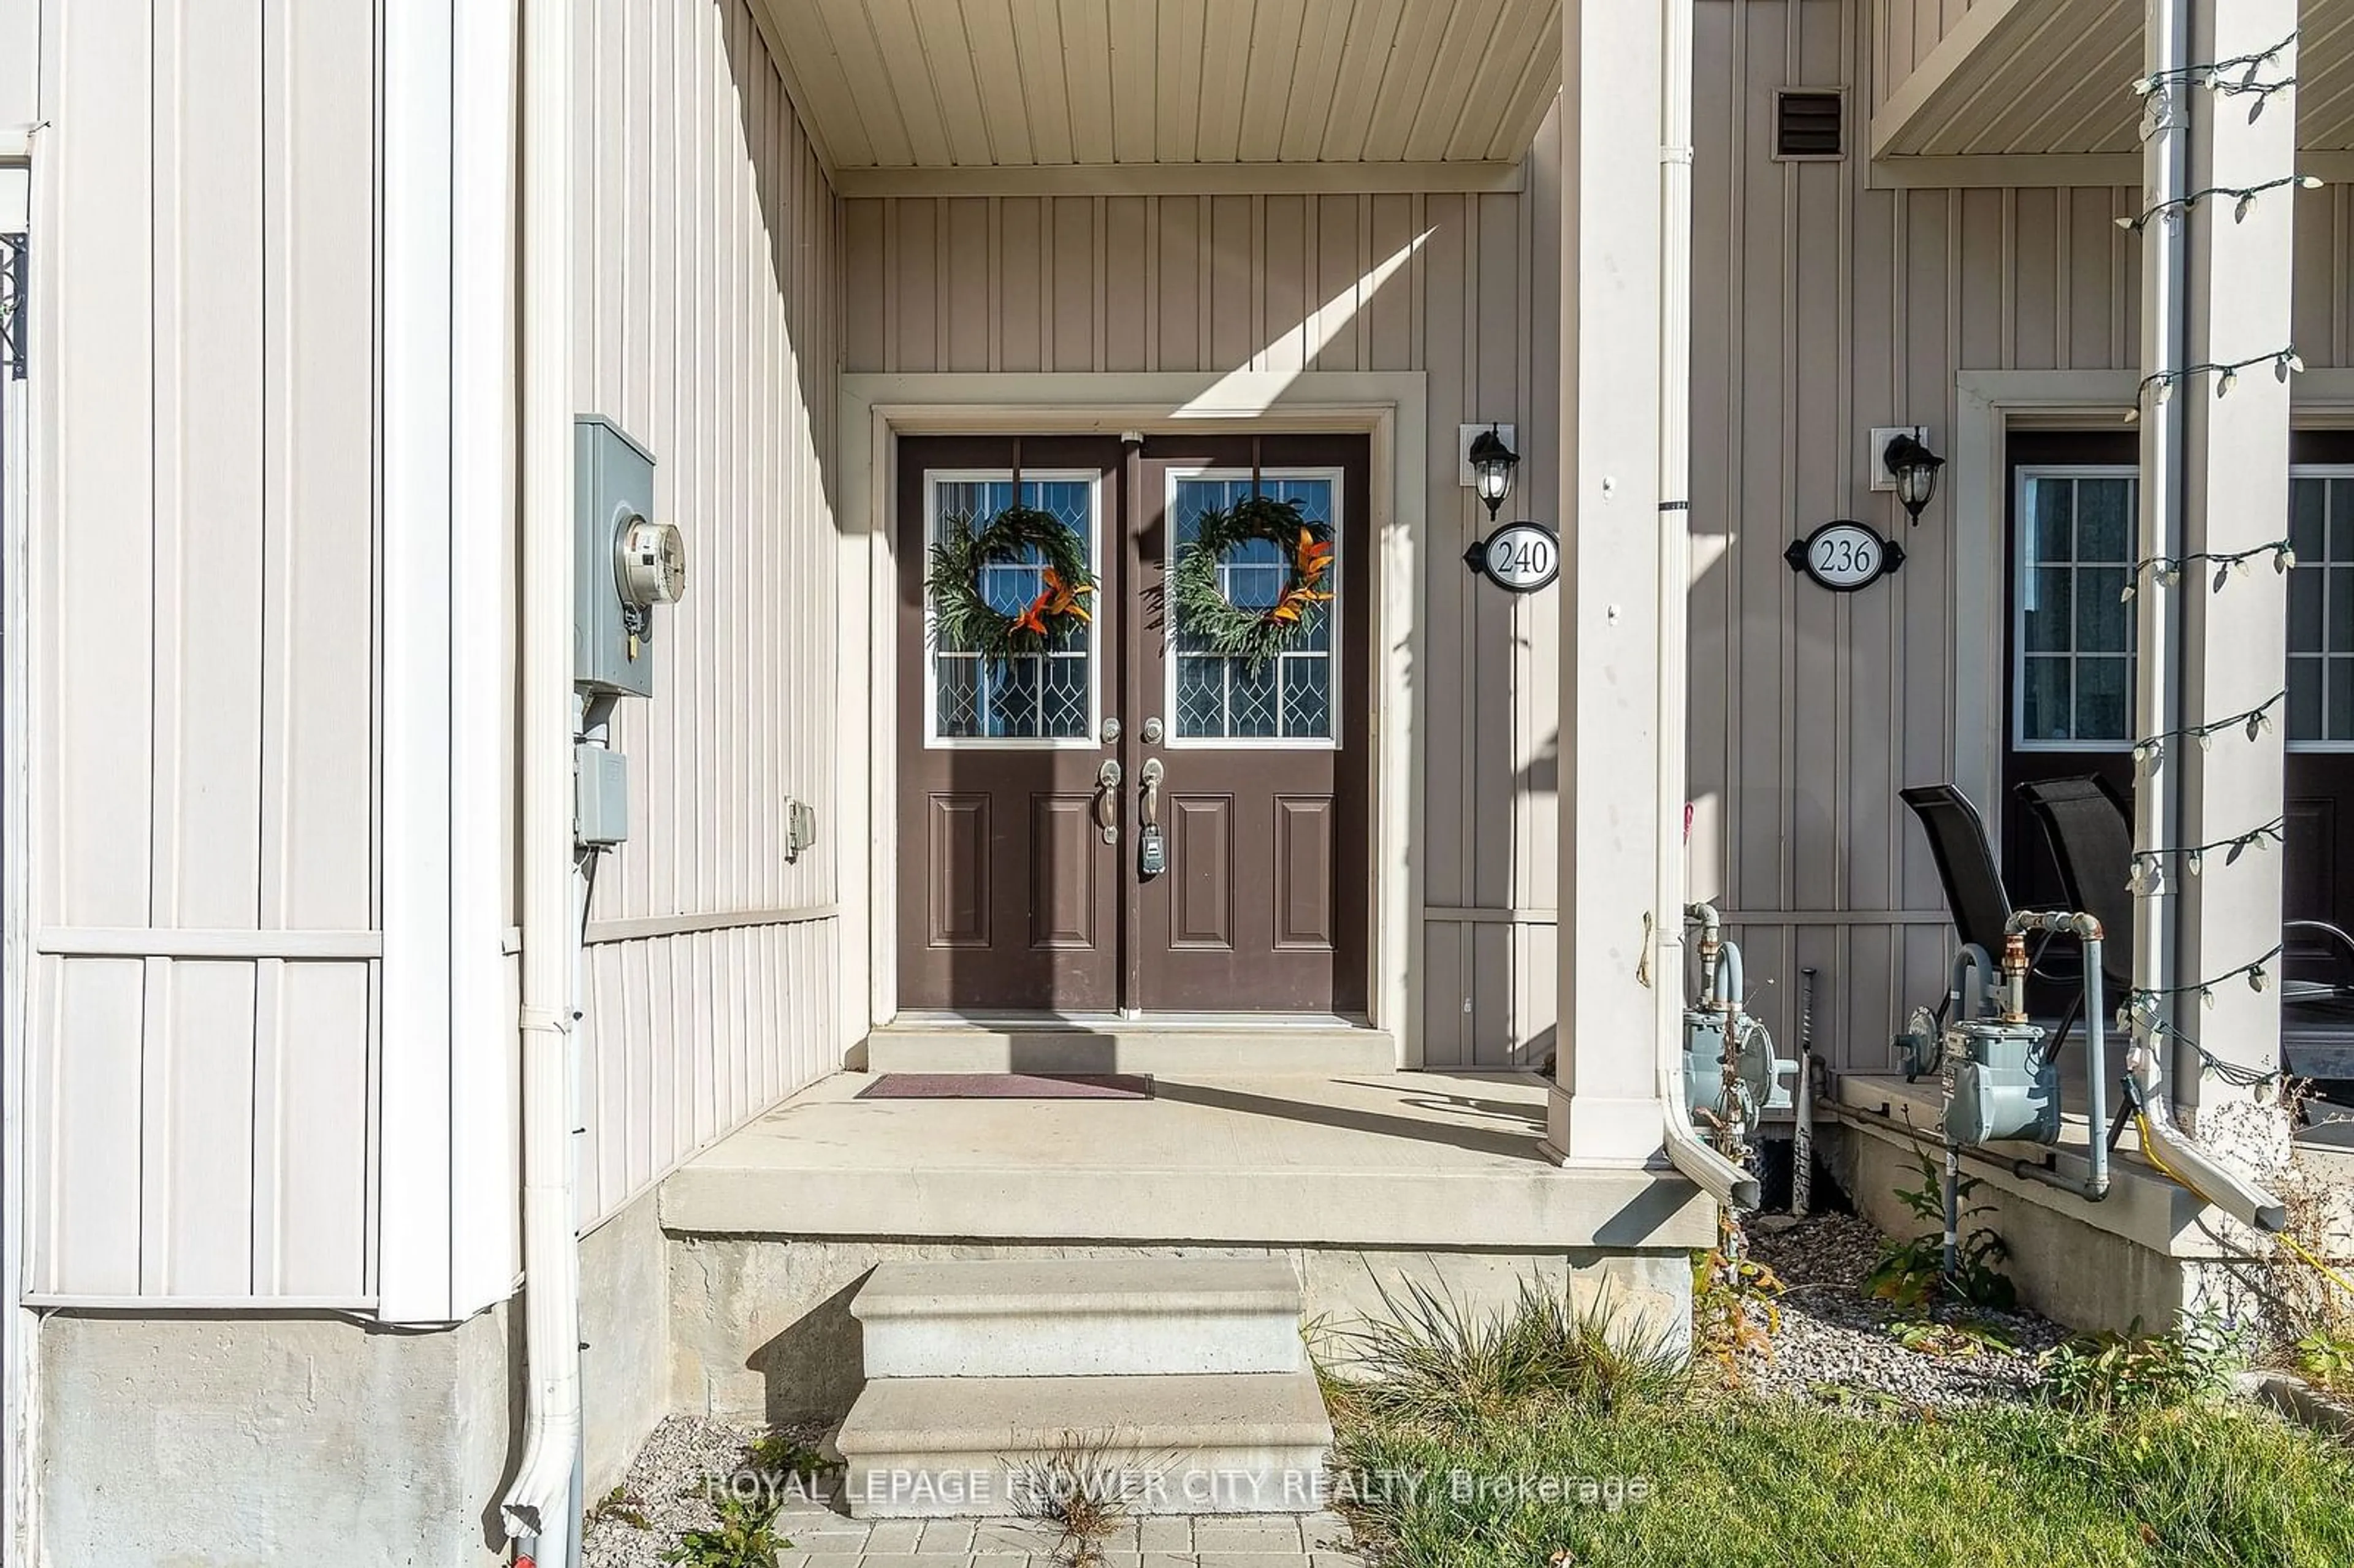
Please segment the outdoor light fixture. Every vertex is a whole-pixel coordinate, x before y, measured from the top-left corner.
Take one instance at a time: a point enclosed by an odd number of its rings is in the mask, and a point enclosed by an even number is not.
[[[1467,458],[1475,473],[1478,496],[1485,503],[1492,523],[1511,491],[1513,471],[1520,459],[1501,437],[1493,424],[1489,430],[1478,434],[1469,444]]]
[[[1882,454],[1883,468],[1893,480],[1897,497],[1915,526],[1923,512],[1936,493],[1939,472],[1946,461],[1911,434],[1899,434],[1888,442]]]

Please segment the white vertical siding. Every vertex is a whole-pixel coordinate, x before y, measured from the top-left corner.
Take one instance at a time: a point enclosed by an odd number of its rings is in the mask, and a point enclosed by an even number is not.
[[[40,8],[48,59],[35,287],[43,338],[35,417],[44,459],[31,546],[30,728],[35,961],[30,1100],[37,1178],[27,1286],[42,1295],[231,1300],[262,1296],[358,1302],[370,1295],[374,776],[375,408],[374,8],[366,4],[204,6],[81,0]]]
[[[7,0],[0,5],[0,141],[27,132],[38,119],[38,78],[42,7],[37,0]]]
[[[579,408],[610,416],[656,455],[656,506],[688,536],[691,588],[682,604],[661,612],[657,695],[622,702],[614,744],[630,758],[631,837],[600,869],[591,916],[585,1034],[588,1090],[581,1214],[593,1224],[686,1156],[841,1061],[832,906],[843,856],[862,864],[868,847],[834,838],[834,640],[819,608],[832,602],[837,293],[835,199],[744,0],[601,0],[580,8],[576,42],[580,130],[576,144],[575,363]],[[820,841],[796,863],[783,857],[787,798],[816,806]],[[632,938],[631,921],[715,927]]]

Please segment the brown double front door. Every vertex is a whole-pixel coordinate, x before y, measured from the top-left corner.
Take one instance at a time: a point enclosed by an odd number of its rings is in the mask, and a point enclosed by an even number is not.
[[[1099,437],[904,439],[897,483],[899,1004],[907,1010],[1362,1012],[1366,991],[1370,814],[1368,448],[1363,437]],[[1221,657],[1165,601],[1169,567],[1210,517],[1257,491],[1332,529],[1331,600],[1312,604],[1300,632],[1267,659]],[[1087,549],[1097,584],[1085,623],[1066,616],[1045,651],[995,659],[941,633],[928,581],[937,546],[965,522],[978,531],[1015,501],[1057,517]],[[1225,552],[1216,572],[1225,598],[1247,611],[1275,607],[1292,570],[1274,546],[1253,542]],[[984,560],[976,585],[991,607],[1018,616],[1043,589],[1043,559],[1028,549]],[[1158,828],[1159,865],[1147,863],[1147,839]]]

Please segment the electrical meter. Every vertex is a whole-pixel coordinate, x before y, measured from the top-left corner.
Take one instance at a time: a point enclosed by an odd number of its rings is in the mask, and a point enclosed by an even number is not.
[[[682,534],[674,524],[651,522],[632,514],[621,522],[615,543],[615,578],[623,603],[640,608],[675,603],[684,595],[686,577],[685,546]]]
[[[677,527],[652,520],[655,464],[652,454],[603,418],[583,415],[576,419],[575,679],[578,689],[593,694],[650,696],[653,694],[658,607],[677,601],[685,584],[685,546]]]

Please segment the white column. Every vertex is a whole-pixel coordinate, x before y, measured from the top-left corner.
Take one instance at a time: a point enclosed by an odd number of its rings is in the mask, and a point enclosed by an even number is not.
[[[2264,555],[2215,589],[2213,563],[2189,566],[2174,593],[2182,636],[2182,726],[2202,726],[2273,703],[2253,740],[2239,726],[2214,733],[2209,744],[2168,742],[2167,766],[2176,766],[2181,844],[2220,843],[2282,816],[2286,651],[2286,580]],[[2185,553],[2236,553],[2284,537],[2287,529],[2291,383],[2268,357],[2234,374],[2226,396],[2221,373],[2208,370],[2173,389],[2182,411],[2182,539]],[[2291,346],[2293,187],[2269,189],[2244,206],[2232,195],[2205,197],[2185,218],[2184,355],[2189,365],[2223,365],[2274,355]],[[2225,864],[2223,854],[2206,854],[2199,875],[2170,864],[2176,907],[2177,986],[2227,974],[2264,956],[2280,941],[2283,857],[2275,845]],[[2186,176],[2190,190],[2255,188],[2296,171],[2296,96],[2293,89],[2270,97],[2190,90]],[[2279,961],[2270,960],[2261,993],[2240,976],[2214,987],[2211,1006],[2194,994],[2178,998],[2178,1025],[2218,1058],[2268,1072],[2279,1060]],[[2192,64],[2262,55],[2297,31],[2297,0],[2191,0],[2188,54]],[[2185,1046],[2175,1052],[2174,1094],[2194,1132],[2221,1131],[2197,1112],[2235,1094]],[[2256,80],[2283,80],[2296,74],[2295,48],[2255,69]]]
[[[1659,973],[1658,923],[1677,921],[1678,910],[1657,908],[1659,835],[1681,832],[1681,823],[1662,821],[1661,799],[1681,796],[1682,735],[1660,746],[1659,349],[1662,224],[1660,188],[1662,10],[1642,0],[1568,0],[1564,15],[1562,399],[1563,666],[1561,705],[1560,1012],[1556,1077],[1548,1109],[1548,1152],[1568,1165],[1640,1165],[1660,1151],[1662,1125],[1657,1084],[1659,1015],[1654,986],[1679,986],[1680,973]]]

